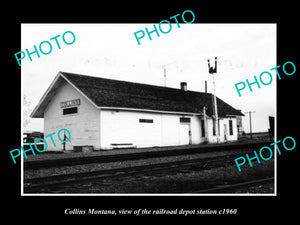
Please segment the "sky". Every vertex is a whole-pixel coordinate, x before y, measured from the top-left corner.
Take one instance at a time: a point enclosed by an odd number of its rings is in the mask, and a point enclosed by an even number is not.
[[[166,68],[166,87],[180,88],[180,82],[187,82],[188,90],[205,92],[205,80],[208,86],[208,92],[213,93],[212,75],[208,73],[207,59],[214,65],[214,58],[218,56],[218,65],[215,81],[216,96],[242,112],[255,111],[252,115],[252,132],[268,131],[269,125],[268,116],[275,116],[276,94],[276,79],[275,71],[269,70],[276,66],[276,24],[207,24],[195,23],[187,24],[179,21],[180,28],[173,22],[171,32],[164,34],[159,32],[159,38],[155,32],[151,34],[152,40],[148,38],[147,33],[138,46],[134,33],[140,30],[153,30],[153,24],[132,23],[128,24],[25,24],[21,25],[21,51],[34,51],[34,45],[38,48],[41,42],[48,41],[52,44],[52,52],[47,55],[40,54],[40,58],[35,54],[31,54],[32,62],[27,55],[21,62],[22,115],[24,131],[43,131],[43,119],[28,118],[59,71],[69,72],[119,80],[162,86],[164,86],[164,68]],[[271,85],[263,85],[259,88],[252,84],[253,92],[247,88],[241,92],[242,97],[236,92],[235,84],[241,82],[254,81],[254,76],[258,77],[264,71],[268,71],[274,76]],[[72,31],[76,38],[74,44],[66,45],[62,39],[62,35],[67,31]],[[244,132],[249,132],[249,117],[246,113],[243,119]],[[57,35],[61,50],[57,46],[54,40],[49,40]],[[66,34],[66,42],[72,41],[72,36]],[[49,50],[47,44],[42,44],[45,52]],[[269,78],[267,76],[262,79],[267,82]],[[168,27],[162,27],[163,30],[168,30]]]

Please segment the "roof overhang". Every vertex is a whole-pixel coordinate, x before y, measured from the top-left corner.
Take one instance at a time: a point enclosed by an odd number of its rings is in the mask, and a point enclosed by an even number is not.
[[[246,116],[242,113],[240,114],[236,114],[234,115],[230,114],[226,114],[226,117],[233,117],[242,116]]]
[[[169,111],[165,111],[155,110],[147,109],[131,108],[115,107],[97,107],[100,108],[102,110],[114,110],[131,111],[148,112],[157,113],[172,114],[181,115],[185,116],[184,115],[188,116],[188,115],[192,116],[196,115],[203,115],[203,113],[201,112],[197,113],[189,112],[185,112]]]

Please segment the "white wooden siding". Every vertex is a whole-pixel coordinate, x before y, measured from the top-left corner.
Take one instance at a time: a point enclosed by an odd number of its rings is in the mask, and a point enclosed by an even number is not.
[[[167,146],[188,144],[190,143],[182,140],[186,138],[188,134],[188,128],[186,132],[180,129],[180,119],[181,115],[167,114],[155,113],[109,110],[101,110],[101,120],[100,124],[101,134],[101,148],[105,149],[112,148],[112,144],[131,144],[138,147],[163,146]],[[201,134],[200,119],[196,116],[192,116],[191,122],[192,140],[192,144],[197,144],[201,143]],[[149,119],[153,120],[153,123],[143,123],[139,122],[139,119]]]
[[[56,94],[52,99],[44,113],[44,132],[45,136],[53,132],[57,133],[61,128],[65,128],[69,130],[71,134],[71,138],[70,142],[66,142],[66,150],[73,150],[73,146],[92,145],[96,149],[100,149],[100,139],[99,126],[100,122],[99,113],[99,109],[96,108],[89,102],[77,91],[69,84],[65,82],[58,90]],[[78,113],[75,114],[63,115],[62,110],[60,107],[60,102],[71,100],[80,98],[80,104],[78,107]],[[55,148],[50,141],[48,144],[48,150],[62,150],[62,143],[58,139],[56,135],[53,135],[57,144]]]

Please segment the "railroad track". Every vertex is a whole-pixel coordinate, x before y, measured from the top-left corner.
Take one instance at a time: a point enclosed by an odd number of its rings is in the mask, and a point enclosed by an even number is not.
[[[212,146],[208,145],[204,147],[184,149],[166,150],[153,151],[149,152],[127,153],[112,155],[90,156],[71,158],[67,158],[51,160],[46,160],[28,161],[24,160],[24,169],[36,169],[56,167],[70,166],[86,164],[97,163],[103,163],[120,161],[135,160],[139,159],[152,158],[172,156],[192,154],[196,154],[200,153],[218,151],[229,151],[231,150],[248,148],[253,150],[253,149],[261,147],[269,144],[272,142],[257,142],[255,143],[239,143],[216,145]]]
[[[129,167],[95,171],[89,172],[85,172],[51,176],[34,178],[26,179],[24,181],[24,193],[40,193],[40,191],[44,190],[48,191],[52,189],[58,189],[63,186],[93,181],[109,180],[119,178],[133,177],[141,175],[150,175],[170,172],[172,171],[179,172],[183,169],[187,169],[193,171],[198,171],[224,166],[229,163],[230,164],[234,164],[234,159],[241,154],[239,153],[222,156],[213,157],[205,158],[201,158],[186,160],[176,161],[164,163],[159,163],[147,165]]]

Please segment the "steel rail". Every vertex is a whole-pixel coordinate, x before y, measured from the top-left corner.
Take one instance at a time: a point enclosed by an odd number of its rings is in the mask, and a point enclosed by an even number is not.
[[[111,162],[132,160],[162,157],[182,155],[195,154],[207,152],[222,151],[227,151],[246,148],[250,148],[252,149],[264,146],[270,144],[270,142],[256,142],[254,143],[238,143],[216,145],[210,146],[210,145],[192,148],[183,149],[165,150],[151,151],[147,152],[129,153],[116,154],[112,155],[89,156],[59,159],[43,160],[28,161],[24,160],[24,169],[35,169],[57,167],[70,166],[86,164],[97,163],[106,163]]]
[[[193,166],[192,171],[196,169],[198,171],[207,169],[213,167],[220,166],[224,166],[224,164],[229,162],[234,163],[233,159],[241,154],[239,153],[229,155],[205,158],[201,158],[186,160],[174,161],[165,163],[161,163],[151,164],[129,167],[95,171],[89,172],[85,172],[68,174],[34,178],[26,179],[24,181],[24,192],[31,192],[45,188],[58,187],[71,184],[78,183],[86,182],[95,180],[99,181],[100,180],[120,178],[131,177],[133,176],[155,174],[163,172],[164,173],[168,171],[178,171],[178,169],[188,168]]]

